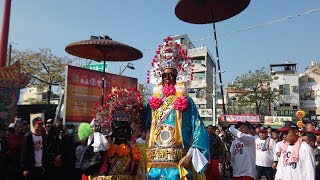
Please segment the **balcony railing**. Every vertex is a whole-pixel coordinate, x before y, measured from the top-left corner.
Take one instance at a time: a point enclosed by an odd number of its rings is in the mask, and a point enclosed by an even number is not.
[[[188,49],[188,54],[192,56],[194,54],[196,54],[207,53],[208,49],[207,51],[207,47],[203,46],[205,47],[201,47],[190,49]]]

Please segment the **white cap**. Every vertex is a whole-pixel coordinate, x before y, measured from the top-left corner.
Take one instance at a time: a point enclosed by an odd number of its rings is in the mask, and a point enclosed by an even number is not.
[[[8,127],[10,128],[14,128],[15,127],[15,123],[10,123]]]

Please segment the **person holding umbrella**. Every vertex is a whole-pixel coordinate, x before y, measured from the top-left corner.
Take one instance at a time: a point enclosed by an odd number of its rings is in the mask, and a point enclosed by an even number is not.
[[[253,128],[251,124],[247,121],[241,122],[240,120],[237,124],[237,126],[233,125],[229,126],[229,131],[235,136],[235,140],[233,140],[231,146],[230,150],[231,154],[231,162],[233,169],[233,179],[236,180],[253,180],[255,176],[256,153],[256,149],[255,138],[250,133]]]

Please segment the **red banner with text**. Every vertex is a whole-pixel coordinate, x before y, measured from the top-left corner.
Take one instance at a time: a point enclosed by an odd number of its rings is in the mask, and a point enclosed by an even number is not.
[[[260,115],[224,115],[226,116],[221,116],[221,122],[235,123],[239,121],[247,121],[251,123],[260,123]]]
[[[65,122],[90,122],[94,118],[92,115],[93,108],[97,103],[101,104],[102,95],[103,73],[100,72],[73,66],[68,65],[67,70],[65,105]],[[114,74],[106,73],[105,76],[105,96],[109,94],[113,86],[130,89],[131,88],[137,88],[137,79],[135,78],[118,75]]]

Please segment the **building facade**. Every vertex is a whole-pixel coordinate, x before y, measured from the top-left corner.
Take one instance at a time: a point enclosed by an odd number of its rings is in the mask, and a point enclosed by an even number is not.
[[[320,120],[320,64],[314,61],[312,61],[310,66],[307,68],[305,70],[300,76],[299,81],[299,88],[300,104],[300,108],[304,110],[306,113],[308,118],[316,119]]]
[[[21,94],[22,97],[20,98],[22,99],[20,104],[22,105],[37,104],[46,104],[48,99],[48,94],[46,90],[40,90],[39,88],[35,87],[29,87],[25,89],[24,90]],[[61,97],[51,92],[50,101],[51,104],[58,104],[60,98]]]
[[[210,124],[216,125],[217,121],[216,120],[216,102],[215,98],[216,90],[215,92],[216,86],[215,87],[216,81],[215,75],[216,73],[216,68],[214,60],[207,47],[203,45],[199,47],[195,47],[186,34],[183,35],[173,36],[173,40],[177,42],[182,44],[188,51],[188,55],[192,58],[194,77],[187,85],[188,93],[195,103],[198,109],[200,115],[206,126]]]
[[[281,92],[280,93],[279,99],[271,103],[271,108],[272,115],[277,116],[278,115],[294,116],[294,112],[300,109],[299,98],[299,75],[297,71],[297,64],[295,63],[285,62],[286,63],[278,64],[270,64],[270,73],[273,78],[273,80],[270,84],[271,89],[277,89]],[[286,115],[282,113],[287,112]]]

